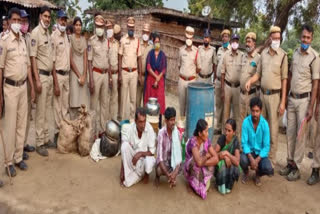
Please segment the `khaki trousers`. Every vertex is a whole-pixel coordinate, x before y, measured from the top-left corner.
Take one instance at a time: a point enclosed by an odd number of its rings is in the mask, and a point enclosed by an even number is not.
[[[224,112],[223,114],[224,106],[223,101],[221,99],[221,82],[217,79],[216,78],[215,85],[215,110],[216,110],[215,114],[216,124],[216,128],[217,130],[221,130],[222,128],[222,123]]]
[[[232,107],[233,119],[235,119],[237,124],[239,124],[239,103],[240,91],[240,87],[234,88],[236,87],[231,87],[227,85],[225,85],[224,88],[225,97],[224,106],[224,113],[223,124],[230,118],[231,110]],[[237,132],[238,134],[238,138],[239,136],[239,132]]]
[[[287,117],[288,121],[287,130],[287,160],[289,161],[293,161],[298,165],[296,166],[300,167],[302,161],[305,153],[305,148],[306,134],[303,134],[302,138],[297,139],[298,132],[300,128],[301,123],[305,117],[308,109],[310,99],[309,97],[301,99],[294,99],[294,98],[290,96],[288,102],[288,108]]]
[[[5,112],[4,117],[0,121],[0,128],[2,132],[3,140],[4,145],[6,150],[6,158],[5,156],[6,165],[11,165],[14,163],[18,163],[22,161],[22,157],[25,139],[26,130],[27,122],[28,104],[27,95],[27,83],[19,87],[12,86],[8,84],[4,83],[3,88],[3,95],[5,102],[4,108]]]
[[[42,89],[41,94],[37,94],[36,103],[35,121],[36,139],[36,146],[40,146],[43,145],[49,141],[49,109],[53,108],[52,107],[52,105],[53,81],[52,76],[48,76],[39,74],[40,81],[42,85]]]
[[[143,100],[144,102],[143,98],[144,90],[144,85],[140,85],[139,81],[137,84],[137,88],[136,103],[136,107],[142,107],[143,105]]]
[[[269,125],[270,131],[271,140],[270,145],[270,150],[269,157],[273,164],[274,166],[276,163],[276,156],[278,145],[278,139],[279,119],[279,115],[278,111],[280,103],[280,93],[278,93],[270,95],[264,95],[262,92],[260,96],[263,104],[263,106],[262,113],[263,117],[267,120]]]
[[[60,96],[54,96],[53,103],[54,108],[55,128],[55,132],[53,133],[57,134],[59,132],[60,128],[60,122],[64,119],[70,119],[69,112],[69,75],[63,75],[57,74],[58,83],[60,91]]]
[[[91,108],[94,113],[95,127],[95,131],[96,135],[97,135],[102,132],[103,132],[105,125],[109,118],[109,77],[108,73],[102,74],[93,71],[94,88],[95,86],[94,93],[90,98],[91,102]],[[100,107],[100,114],[98,111],[98,107]],[[97,105],[100,104],[100,106]]]
[[[315,143],[313,149],[313,159],[312,166],[310,167],[315,168],[320,168],[320,133],[318,132],[317,131]],[[317,126],[320,127],[320,121],[318,118]]]
[[[112,90],[110,92],[110,108],[109,106],[110,112],[110,117],[115,120],[119,119],[118,118],[118,108],[119,104],[118,99],[118,74],[112,74]]]
[[[122,81],[121,98],[121,111],[120,115],[122,120],[129,119],[133,119],[135,114],[136,106],[137,85],[138,79],[138,72],[136,71],[132,72],[128,72],[124,70],[123,69],[121,73],[122,77]]]
[[[27,79],[27,93],[28,101],[27,105],[28,109],[27,114],[27,124],[26,129],[25,140],[25,144],[26,146],[27,142],[30,126],[31,120],[30,122],[32,110],[31,94],[31,88],[29,83]]]
[[[186,116],[186,109],[187,101],[186,103],[187,95],[187,90],[188,84],[193,82],[197,80],[196,79],[188,81],[186,81],[179,77],[178,85],[179,97],[179,98],[180,116]]]

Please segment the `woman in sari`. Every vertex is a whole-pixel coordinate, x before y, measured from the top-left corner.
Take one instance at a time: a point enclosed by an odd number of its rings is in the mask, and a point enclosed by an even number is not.
[[[217,165],[215,170],[216,184],[218,191],[222,194],[230,193],[232,189],[234,182],[238,181],[240,172],[239,168],[240,158],[240,145],[238,139],[236,135],[236,121],[232,119],[227,119],[225,127],[225,134],[221,135],[218,140],[214,148],[218,154],[219,158],[219,162]]]
[[[157,98],[160,105],[160,129],[161,127],[161,115],[163,115],[166,107],[165,104],[165,75],[167,67],[167,62],[166,57],[164,53],[160,48],[160,36],[156,33],[153,38],[154,48],[149,53],[147,57],[147,63],[146,61],[147,70],[145,79],[144,100],[144,106],[147,103],[149,98],[152,97]]]
[[[214,167],[218,162],[218,158],[217,154],[211,145],[211,143],[208,137],[208,125],[206,121],[200,118],[197,123],[196,128],[194,132],[194,136],[188,141],[186,148],[186,160],[184,166],[184,175],[189,185],[194,191],[197,194],[203,199],[205,199],[210,186],[210,181],[213,175]]]

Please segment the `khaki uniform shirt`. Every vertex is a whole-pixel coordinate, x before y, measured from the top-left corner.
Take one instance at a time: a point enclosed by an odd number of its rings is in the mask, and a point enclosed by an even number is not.
[[[144,41],[140,41],[141,47],[141,52],[142,56],[141,54],[142,64],[142,74],[145,74],[146,70],[146,63],[148,54],[153,48],[153,46],[148,43],[147,44],[146,46],[143,42]]]
[[[119,42],[115,39],[113,39],[112,42],[109,40],[109,45],[110,49],[109,52],[109,56],[111,68],[111,70],[116,71],[118,71],[118,58],[119,46]]]
[[[269,52],[270,48],[267,48],[262,51],[260,61],[257,68],[257,73],[261,78],[261,86],[263,89],[267,89],[272,90],[281,89],[281,81],[288,78],[288,61],[286,52],[282,49],[280,47],[272,57]]]
[[[190,51],[187,50],[187,46],[185,45],[181,47],[179,51],[179,56],[178,65],[180,68],[180,75],[181,75],[187,78],[196,75],[196,68],[201,69],[201,60],[198,52],[198,48],[194,46],[192,46],[192,50]]]
[[[95,35],[89,39],[88,46],[88,60],[93,62],[92,63],[93,67],[94,67],[105,70],[105,69],[109,69],[109,52],[108,41],[104,36],[103,40],[101,40]]]
[[[70,42],[66,33],[62,34],[59,30],[56,30],[52,35],[52,41],[54,45],[53,54],[53,60],[55,63],[55,69],[58,70],[66,71],[70,71],[70,46],[71,48]]]
[[[201,61],[201,74],[203,75],[207,75],[212,73],[213,64],[217,65],[217,61],[216,50],[214,46],[209,45],[208,48],[205,48],[205,46],[199,46],[199,54]]]
[[[221,66],[221,74],[225,74],[225,80],[226,80],[231,83],[239,83],[240,79],[241,72],[243,52],[242,52],[239,50],[237,50],[237,51],[235,54],[231,51],[226,52],[224,55]]]
[[[27,48],[28,56],[30,56],[31,44],[31,35],[29,32],[25,34],[24,37],[26,44]]]
[[[319,55],[312,47],[309,47],[305,53],[302,53],[300,48],[298,48],[295,52],[293,56],[292,64],[290,68],[290,72],[292,73],[291,86],[291,92],[295,93],[300,94],[307,92],[311,92],[312,88],[312,80],[320,79],[319,78],[319,72],[320,68]]]
[[[231,50],[231,48],[230,43],[227,48],[220,47],[217,52],[217,77],[219,77],[220,79],[221,75],[221,70],[222,60],[224,55],[227,51]]]
[[[44,70],[50,72],[52,71],[53,67],[53,44],[48,30],[46,31],[40,24],[32,31],[31,36],[31,42],[30,57],[35,57],[37,62],[37,66],[39,70]]]
[[[128,35],[127,35],[123,37],[120,42],[119,54],[122,55],[122,68],[128,68],[130,69],[139,67],[137,65],[137,58],[141,56],[142,55],[141,46],[142,45],[139,40],[138,38],[134,37],[134,39],[130,39]]]
[[[246,89],[245,86],[248,80],[256,73],[258,65],[259,62],[260,64],[260,54],[258,54],[255,50],[251,55],[247,53],[243,55],[242,59],[241,68],[240,86],[243,91],[247,90]],[[254,88],[259,85],[259,81],[258,80],[255,84],[251,85],[251,88]]]
[[[21,81],[26,80],[27,76],[28,68],[31,64],[30,63],[30,59],[28,55],[25,41],[21,33],[18,39],[12,32],[10,32],[4,36],[0,40],[0,68],[3,69],[3,76],[14,81]]]

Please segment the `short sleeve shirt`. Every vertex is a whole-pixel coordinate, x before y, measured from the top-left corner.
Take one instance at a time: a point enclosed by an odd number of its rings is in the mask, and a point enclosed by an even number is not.
[[[109,52],[108,41],[105,37],[101,40],[95,35],[89,39],[88,46],[88,60],[92,61],[93,68],[94,67],[105,70],[109,68]]]
[[[132,39],[127,35],[123,37],[120,42],[119,55],[122,55],[122,68],[127,68],[131,69],[133,68],[137,68],[137,59],[142,55],[141,48],[141,44],[138,38],[135,37]]]
[[[224,55],[227,51],[231,50],[231,46],[230,45],[226,48],[220,47],[217,52],[217,77],[219,77],[220,79],[221,75],[221,68],[222,60]]]
[[[187,46],[186,45],[182,47],[181,47],[179,51],[179,57],[180,75],[181,75],[188,78],[188,77],[195,76],[196,74],[196,68],[201,69],[201,61],[200,57],[198,53],[198,48],[194,46],[193,45],[191,50],[187,50]]]
[[[216,66],[217,62],[216,50],[214,47],[210,46],[208,46],[208,48],[203,47],[205,46],[200,46],[199,49],[199,54],[201,61],[201,74],[203,75],[207,75],[212,73],[212,68],[214,63]]]
[[[69,71],[70,69],[70,49],[71,45],[66,33],[63,33],[63,34],[58,30],[57,30],[53,33],[52,37],[52,41],[54,45],[53,52],[53,59],[55,63],[55,69],[58,70]]]
[[[240,84],[241,89],[245,91],[246,90],[245,86],[248,80],[256,73],[258,65],[260,62],[260,56],[255,50],[251,55],[247,53],[243,55],[242,60],[241,71]],[[260,84],[257,82],[251,86],[253,88]]]
[[[111,68],[113,71],[118,70],[118,58],[119,46],[119,42],[115,39],[111,40],[113,41],[109,40],[110,51],[109,49],[109,55]]]
[[[242,62],[243,52],[242,52],[238,50],[235,54],[231,51],[226,52],[224,55],[222,64],[221,69],[221,74],[225,74],[225,79],[231,83],[239,83],[240,79],[241,69]]]

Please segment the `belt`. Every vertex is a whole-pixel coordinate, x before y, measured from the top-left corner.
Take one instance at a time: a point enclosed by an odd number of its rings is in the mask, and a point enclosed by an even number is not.
[[[12,86],[19,87],[25,84],[25,83],[27,79],[20,81],[16,81],[6,78],[5,78],[4,82]]]
[[[211,77],[213,73],[212,71],[210,74],[204,75],[203,76],[200,72],[198,75],[202,78],[206,79]]]
[[[264,95],[270,95],[278,93],[280,93],[281,89],[269,89],[271,90],[267,89],[263,89],[261,86],[261,90]]]
[[[118,72],[118,70],[111,70],[111,74],[117,74]]]
[[[69,71],[57,70],[56,69],[56,73],[60,74],[61,75],[68,75],[69,73]]]
[[[257,86],[257,87],[251,89],[248,93],[248,95],[250,95],[255,93],[261,88]],[[246,93],[246,91],[241,89],[240,87],[240,92],[245,95]]]
[[[219,77],[217,77],[218,81],[221,81],[221,78]]]
[[[133,72],[137,70],[137,68],[121,68],[124,70],[130,73],[131,72]]]
[[[43,70],[39,70],[39,74],[49,76],[51,75],[51,72]]]
[[[302,99],[308,97],[310,97],[311,93],[312,92],[301,93],[303,94],[297,94],[290,92],[290,96],[291,96],[295,99]]]
[[[195,76],[185,77],[181,75],[179,75],[180,78],[186,81],[190,81],[195,79],[196,77]]]
[[[229,81],[225,80],[225,83],[230,87],[236,88],[240,86],[240,82],[234,83],[230,83]]]

